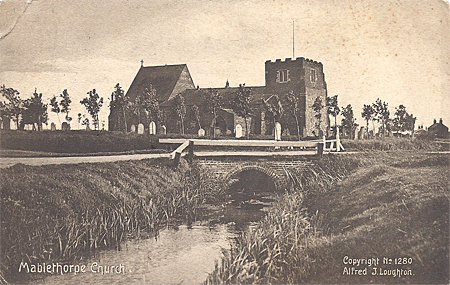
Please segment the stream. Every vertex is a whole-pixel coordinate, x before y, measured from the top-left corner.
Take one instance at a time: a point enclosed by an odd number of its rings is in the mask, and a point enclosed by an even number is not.
[[[34,281],[29,284],[185,284],[201,284],[214,269],[215,265],[223,256],[222,251],[230,249],[235,237],[241,232],[261,219],[274,202],[276,198],[274,192],[261,192],[243,195],[250,192],[241,191],[230,195],[230,200],[220,206],[205,205],[212,207],[210,219],[197,222],[190,226],[182,225],[163,229],[154,238],[132,240],[123,243],[121,251],[113,250],[103,250],[87,260],[79,261],[74,265],[85,266],[84,271],[79,273],[49,274],[41,274],[42,278]]]

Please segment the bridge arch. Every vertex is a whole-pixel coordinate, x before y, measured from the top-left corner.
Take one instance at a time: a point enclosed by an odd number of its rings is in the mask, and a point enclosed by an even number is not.
[[[267,175],[274,184],[277,191],[282,191],[288,188],[289,181],[289,177],[286,170],[281,172],[280,171],[269,166],[264,165],[256,163],[245,163],[237,166],[227,173],[224,178],[224,182],[227,187],[230,187],[237,175],[242,172],[249,170],[255,170],[263,173]]]

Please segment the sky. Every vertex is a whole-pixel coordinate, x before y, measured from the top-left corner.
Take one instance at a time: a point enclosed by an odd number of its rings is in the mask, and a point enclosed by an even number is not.
[[[441,0],[252,0],[180,0],[111,0],[105,1],[83,0],[0,0],[0,83],[18,90],[23,98],[30,98],[36,87],[46,101],[67,89],[73,101],[71,115],[75,119],[77,112],[88,113],[79,102],[89,90],[95,89],[105,100],[99,119],[107,123],[109,98],[117,82],[127,91],[143,60],[145,66],[186,63],[195,84],[201,87],[223,87],[227,79],[233,87],[245,82],[247,86],[264,86],[264,61],[297,57],[309,58],[323,63],[329,97],[338,93],[340,106],[352,105],[358,124],[366,124],[360,115],[363,105],[372,103],[378,98],[389,103],[392,117],[396,106],[402,104],[417,117],[417,125],[430,126],[434,119],[443,118],[445,125],[450,126],[450,15],[448,2]],[[51,121],[57,122],[56,115],[49,112]],[[293,56],[293,26],[295,35]]]

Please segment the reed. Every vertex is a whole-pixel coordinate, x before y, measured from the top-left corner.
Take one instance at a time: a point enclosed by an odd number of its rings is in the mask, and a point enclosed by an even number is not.
[[[181,220],[188,223],[196,220],[197,210],[208,198],[210,191],[200,183],[200,172],[184,163],[177,168],[173,168],[170,163],[162,160],[126,162],[35,167],[19,165],[1,171],[1,255],[0,266],[2,275],[11,280],[22,277],[17,274],[18,266],[22,260],[30,263],[54,261],[67,261],[80,258],[101,248],[120,248],[121,242],[128,238],[148,234],[155,233],[161,226]]]
[[[324,157],[311,169],[302,173],[294,173],[291,177],[293,188],[283,195],[267,215],[256,226],[251,227],[237,238],[230,251],[225,251],[222,258],[204,284],[317,284],[390,283],[394,282],[409,283],[448,283],[449,251],[448,247],[449,217],[448,170],[449,156],[438,155],[430,159],[428,154],[397,152],[392,154],[381,153],[361,155]],[[346,254],[355,257],[410,256],[414,258],[414,275],[400,278],[347,276],[342,274],[343,265],[342,259]]]

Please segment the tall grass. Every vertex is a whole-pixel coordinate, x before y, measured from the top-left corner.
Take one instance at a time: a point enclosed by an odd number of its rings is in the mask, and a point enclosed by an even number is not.
[[[448,173],[449,157],[440,156],[431,160],[425,155],[398,152],[394,154],[381,153],[368,155],[325,157],[307,172],[292,174],[293,188],[281,198],[263,220],[240,235],[230,251],[224,251],[224,256],[204,284],[288,284],[311,283],[315,284],[350,283],[448,283],[449,194]],[[343,265],[342,258],[346,255],[358,258],[391,256],[410,256],[414,258],[414,276],[398,278],[347,276],[342,274]],[[404,168],[404,164],[419,168]]]
[[[315,261],[306,251],[311,238],[319,236],[318,228],[310,225],[320,222],[318,217],[308,215],[304,203],[304,193],[313,189],[322,193],[344,177],[351,170],[358,167],[359,163],[357,159],[332,156],[334,157],[325,157],[316,164],[304,171],[291,173],[292,189],[280,197],[280,198],[272,209],[257,225],[244,232],[237,238],[235,246],[228,252],[225,251],[221,262],[216,264],[214,272],[210,274],[205,284],[242,284],[259,283],[263,284],[282,283],[296,283],[300,280],[304,280],[311,272],[311,264]]]
[[[175,170],[167,161],[156,161],[147,161],[34,167],[19,165],[1,171],[1,253],[0,267],[3,274],[10,280],[17,278],[18,265],[21,261],[36,262],[77,259],[100,248],[120,248],[120,243],[130,237],[135,237],[156,231],[163,225],[181,219],[188,223],[196,220],[197,208],[207,200],[213,189],[207,189],[201,183],[200,172],[184,163]]]
[[[376,150],[383,151],[422,150],[431,151],[449,151],[449,144],[444,144],[429,138],[413,138],[415,139],[408,138],[386,137],[384,138],[378,138],[363,140],[352,140],[346,139],[342,140],[342,144],[343,144],[346,150],[353,151],[372,151]]]

